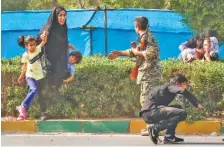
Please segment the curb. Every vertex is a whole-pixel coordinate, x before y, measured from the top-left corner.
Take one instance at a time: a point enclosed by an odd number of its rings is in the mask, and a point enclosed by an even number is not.
[[[143,120],[138,119],[134,120],[58,120],[38,121],[34,120],[22,121],[2,121],[1,124],[2,132],[6,133],[9,132],[31,133],[42,132],[63,132],[86,133],[124,133],[122,134],[128,133],[133,134],[140,133],[142,128],[143,130],[146,126],[146,124]],[[176,130],[177,134],[210,134],[214,132],[218,134],[224,134],[224,122],[222,125],[221,121],[197,121],[192,123],[184,122],[179,123],[177,128]]]
[[[176,130],[177,134],[210,134],[214,132],[217,132],[215,133],[220,134],[221,132],[221,121],[198,121],[190,123],[183,122],[179,123],[177,128]]]
[[[29,133],[33,133],[37,132],[37,121],[2,121],[1,124],[1,131],[4,132],[18,132]]]
[[[129,133],[139,133],[142,131],[140,130],[146,128],[146,126],[147,125],[144,121],[140,120],[131,120],[130,122],[130,126]]]
[[[79,132],[86,133],[128,133],[129,131],[129,121],[102,121],[98,120],[90,121],[60,121],[56,120],[58,121],[39,121],[37,124],[37,128],[38,132],[76,132],[81,133]]]
[[[224,122],[222,122],[221,133],[222,134],[224,134]]]
[[[37,126],[37,131],[40,132],[81,132],[81,122],[73,121],[38,121]]]

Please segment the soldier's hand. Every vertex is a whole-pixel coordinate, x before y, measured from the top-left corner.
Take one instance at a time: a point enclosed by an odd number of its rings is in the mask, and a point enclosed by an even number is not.
[[[108,59],[113,60],[120,56],[121,53],[118,51],[114,51],[112,52],[108,55]]]

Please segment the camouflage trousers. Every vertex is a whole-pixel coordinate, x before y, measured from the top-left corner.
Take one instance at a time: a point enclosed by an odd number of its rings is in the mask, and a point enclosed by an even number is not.
[[[143,106],[145,99],[147,99],[150,92],[151,91],[156,87],[159,86],[160,83],[159,80],[154,80],[152,81],[147,81],[141,82],[141,87],[140,102],[141,106]]]

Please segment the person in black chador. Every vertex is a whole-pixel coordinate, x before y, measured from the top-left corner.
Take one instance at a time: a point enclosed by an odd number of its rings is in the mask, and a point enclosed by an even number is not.
[[[70,48],[74,49],[74,47],[68,43],[68,36],[67,34],[68,30],[66,22],[66,17],[67,13],[65,9],[63,7],[57,6],[59,7],[54,8],[48,19],[46,24],[42,28],[37,36],[37,42],[38,44],[43,36],[43,32],[46,31],[49,33],[48,38],[46,45],[42,48],[43,56],[41,57],[42,67],[46,74],[45,78],[40,82],[39,87],[39,101],[42,113],[42,115],[41,119],[44,120],[46,119],[46,105],[44,100],[48,95],[45,88],[46,84],[49,88],[50,86],[50,91],[54,89],[55,90],[57,90],[63,82],[65,76],[67,71],[67,54],[68,48]]]
[[[148,96],[148,99],[146,99],[141,110],[139,114],[147,124],[155,124],[148,128],[148,130],[152,141],[156,144],[158,140],[158,136],[159,132],[164,130],[167,129],[165,136],[164,143],[175,143],[182,142],[185,140],[184,139],[176,137],[175,134],[175,130],[177,126],[178,123],[185,120],[187,116],[186,112],[182,109],[182,107],[178,105],[174,106],[169,105],[174,99],[175,98],[177,94],[183,94],[183,96],[189,100],[194,106],[200,110],[203,109],[202,105],[198,102],[194,95],[190,93],[187,89],[188,85],[188,81],[186,77],[179,73],[176,73],[171,79],[170,83],[165,84],[155,88]]]
[[[48,19],[47,23],[44,26],[40,31],[37,38],[41,38],[42,36],[41,37],[42,32],[47,30],[49,33],[47,43],[44,47],[46,59],[46,61],[48,72],[47,76],[49,80],[50,85],[55,87],[59,87],[63,81],[63,79],[67,66],[67,49],[71,47],[73,47],[68,43],[68,39],[67,32],[68,30],[66,22],[66,14],[67,14],[66,10],[62,7],[56,7],[52,12]]]

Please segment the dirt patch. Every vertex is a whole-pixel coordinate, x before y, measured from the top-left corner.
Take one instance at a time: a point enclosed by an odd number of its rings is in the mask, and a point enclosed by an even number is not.
[[[8,116],[7,117],[3,117],[2,116],[1,121],[16,121],[16,117]]]

